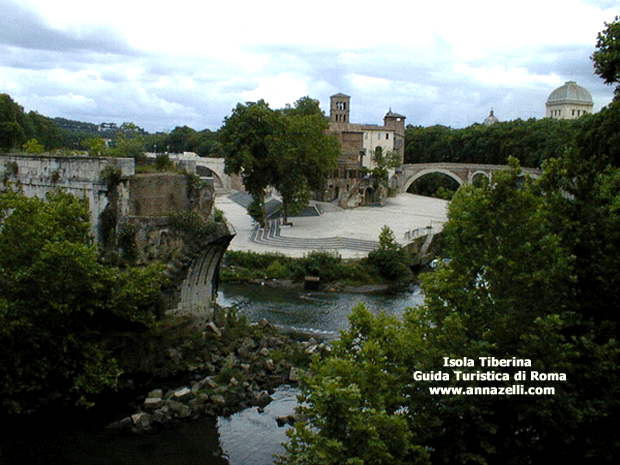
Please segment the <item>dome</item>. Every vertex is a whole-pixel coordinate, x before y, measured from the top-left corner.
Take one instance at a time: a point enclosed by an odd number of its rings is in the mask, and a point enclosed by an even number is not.
[[[573,81],[568,81],[562,86],[554,90],[550,95],[547,101],[547,105],[556,104],[562,104],[566,103],[581,104],[593,105],[592,97],[589,91],[578,85]]]
[[[487,126],[489,126],[498,122],[499,122],[498,118],[494,116],[494,112],[492,108],[489,115],[487,118],[486,117],[483,124]]]

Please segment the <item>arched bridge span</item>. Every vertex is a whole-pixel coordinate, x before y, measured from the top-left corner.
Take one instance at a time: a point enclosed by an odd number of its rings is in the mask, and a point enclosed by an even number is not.
[[[403,164],[397,171],[395,177],[395,186],[399,192],[406,192],[413,182],[425,175],[435,173],[441,173],[448,176],[453,179],[460,185],[472,183],[477,176],[486,176],[491,182],[495,172],[510,169],[510,167],[506,165],[474,164],[460,163],[422,163],[418,164]],[[524,174],[529,174],[534,177],[539,177],[542,170],[530,168],[520,168]]]

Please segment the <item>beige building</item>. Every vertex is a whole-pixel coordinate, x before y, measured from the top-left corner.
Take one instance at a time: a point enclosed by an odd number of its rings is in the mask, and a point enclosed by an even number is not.
[[[573,81],[568,81],[562,86],[554,90],[550,95],[546,103],[546,117],[561,119],[574,119],[584,115],[592,113],[594,104],[590,92],[584,88],[578,85]]]
[[[328,180],[327,187],[324,197],[327,201],[337,200],[342,206],[352,206],[369,203],[374,196],[368,191],[369,183],[364,180],[364,168],[371,170],[376,166],[373,161],[373,156],[378,149],[384,154],[395,151],[402,163],[404,157],[405,117],[390,110],[384,117],[383,125],[354,124],[350,122],[350,96],[340,93],[330,97],[330,131],[339,137],[342,147],[342,152],[338,162],[338,168]]]

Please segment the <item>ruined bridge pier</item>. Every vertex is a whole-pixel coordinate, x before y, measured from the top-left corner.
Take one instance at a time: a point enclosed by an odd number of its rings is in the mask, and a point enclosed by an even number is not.
[[[139,254],[136,265],[145,265],[153,261],[161,261],[168,265],[169,277],[172,284],[169,294],[169,309],[211,318],[217,289],[220,262],[234,234],[233,228],[227,222],[214,222],[214,207],[215,191],[212,183],[204,183],[197,187],[190,184],[190,177],[176,173],[135,174],[135,159],[128,158],[43,156],[0,154],[0,174],[9,185],[19,186],[26,196],[42,197],[58,188],[88,201],[92,234],[104,246],[113,228],[117,233],[125,225],[131,225],[135,232],[134,238]],[[194,212],[206,223],[213,223],[212,233],[198,241],[189,239],[174,231],[171,216],[185,212]],[[196,174],[195,166],[191,161],[183,160],[183,167],[189,174]]]

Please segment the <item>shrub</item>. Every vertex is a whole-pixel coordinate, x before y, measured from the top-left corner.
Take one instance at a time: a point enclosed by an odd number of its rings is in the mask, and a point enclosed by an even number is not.
[[[411,276],[411,268],[410,270],[411,259],[408,253],[396,242],[393,231],[389,227],[384,226],[379,237],[379,247],[368,254],[368,263],[375,268],[378,274],[387,281],[394,282],[408,280]]]

